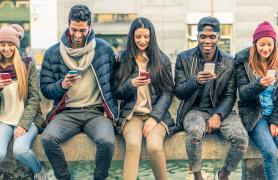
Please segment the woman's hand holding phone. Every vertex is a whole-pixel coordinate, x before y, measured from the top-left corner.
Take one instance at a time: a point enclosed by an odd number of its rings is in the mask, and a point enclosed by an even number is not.
[[[12,83],[12,79],[9,73],[0,73],[0,89],[1,89],[8,85]]]
[[[274,81],[275,83],[276,78],[275,77],[267,76],[262,78],[261,78],[259,82],[260,82],[260,84],[266,88],[270,86]]]
[[[142,70],[139,74],[139,76],[138,76],[133,79],[132,78],[131,84],[132,82],[132,86],[137,87],[135,88],[142,86],[147,85],[152,81],[149,79],[149,75],[148,72],[143,72]]]
[[[267,72],[266,77],[262,77],[259,82],[260,82],[260,84],[266,88],[268,87],[276,81],[276,76],[275,78],[276,71],[274,70],[267,70]]]
[[[12,84],[12,80],[7,79],[5,80],[0,79],[0,89],[4,88],[4,87],[9,85]]]

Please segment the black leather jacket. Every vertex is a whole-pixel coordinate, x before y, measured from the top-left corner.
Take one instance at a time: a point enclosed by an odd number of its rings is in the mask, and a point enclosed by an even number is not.
[[[197,83],[196,79],[197,73],[203,70],[198,69],[197,63],[200,63],[201,59],[201,53],[198,46],[196,47],[182,52],[178,54],[176,62],[175,73],[175,94],[181,101],[177,113],[177,125],[173,131],[175,132],[181,129],[183,120],[188,111],[190,111],[194,102],[195,101],[201,86]],[[234,58],[230,55],[218,49],[217,48],[216,53],[218,53],[218,58],[216,61],[216,78],[212,84],[210,88],[210,95],[213,108],[215,113],[221,114],[222,119],[226,118],[232,110],[233,107],[236,100],[236,88],[235,77]]]
[[[251,131],[254,127],[262,115],[262,110],[260,100],[258,95],[266,89],[259,83],[260,78],[256,78],[253,72],[249,66],[249,54],[250,48],[246,48],[237,53],[235,57],[236,76],[236,80],[239,93],[239,97],[240,99],[238,103],[239,113],[241,117],[243,124],[247,130],[247,131]],[[270,117],[268,120],[269,123],[273,123],[278,125],[278,105],[277,96],[278,92],[276,87],[276,91],[274,94],[274,108]],[[275,85],[277,86],[277,81]]]

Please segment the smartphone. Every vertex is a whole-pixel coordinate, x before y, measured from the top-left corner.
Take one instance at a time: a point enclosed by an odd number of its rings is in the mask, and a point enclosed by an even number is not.
[[[67,73],[72,74],[77,74],[77,71],[75,70],[71,70]]]
[[[145,77],[144,80],[150,79],[149,78],[149,73],[147,72],[140,72],[139,76],[141,77]]]
[[[275,77],[276,71],[277,70],[267,70],[267,75],[265,76],[271,77]]]
[[[205,63],[204,70],[205,71],[207,72],[214,73],[215,65],[215,63]]]
[[[10,73],[0,73],[0,78],[3,80],[12,79]]]

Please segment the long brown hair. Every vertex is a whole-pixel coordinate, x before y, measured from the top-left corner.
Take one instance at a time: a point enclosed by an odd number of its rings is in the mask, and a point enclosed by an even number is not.
[[[121,57],[121,61],[124,61],[115,72],[114,76],[115,80],[114,82],[116,87],[122,85],[129,77],[132,72],[136,66],[136,64],[134,60],[138,54],[139,50],[134,40],[134,34],[137,29],[142,28],[147,28],[150,32],[150,39],[149,44],[145,51],[150,61],[149,62],[148,67],[152,84],[158,94],[167,93],[172,93],[173,91],[174,85],[172,76],[172,72],[168,70],[166,65],[162,59],[168,58],[164,52],[160,49],[157,43],[155,31],[154,27],[150,20],[140,17],[134,20],[131,25],[128,36],[126,49],[122,52]]]
[[[28,86],[27,85],[27,77],[26,79],[27,72],[25,64],[21,59],[21,57],[17,48],[15,46],[15,49],[13,57],[12,62],[14,66],[17,78],[18,83],[19,99],[22,100],[27,97]],[[2,59],[5,57],[2,55],[1,54],[2,58],[0,59]],[[0,63],[2,63],[1,61]]]
[[[265,77],[268,69],[272,69],[277,71],[278,69],[278,49],[275,41],[274,43],[274,47],[273,51],[267,60],[267,66],[263,65],[263,63],[257,50],[256,44],[252,45],[254,46],[250,48],[249,65],[255,74],[260,77]]]

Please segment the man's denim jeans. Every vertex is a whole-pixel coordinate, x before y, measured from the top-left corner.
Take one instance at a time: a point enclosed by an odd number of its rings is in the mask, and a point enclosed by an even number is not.
[[[23,135],[19,137],[14,140],[13,151],[13,153],[16,159],[20,161],[24,164],[32,169],[34,173],[37,173],[41,171],[41,165],[33,151],[30,148],[30,147],[38,132],[38,127],[37,129],[36,125],[32,124],[27,132]],[[15,126],[8,125],[4,123],[0,122],[0,161],[2,161],[5,159],[7,152],[7,147],[10,141],[14,134]]]
[[[228,117],[222,120],[221,124],[217,132],[226,140],[231,144],[226,157],[223,168],[229,171],[234,171],[237,167],[239,162],[242,158],[245,151],[247,151],[248,143],[248,134],[240,120],[239,116],[234,113],[230,113]],[[184,129],[187,134],[186,145],[186,149],[189,160],[190,167],[193,172],[198,172],[202,170],[201,163],[202,140],[205,135],[206,130],[207,122],[211,115],[206,112],[196,110],[192,110],[187,113],[184,119],[183,124]]]
[[[278,179],[278,165],[276,153],[277,151],[278,141],[278,137],[272,137],[271,132],[270,134],[269,124],[267,121],[268,117],[267,116],[263,116],[258,122],[254,128],[250,133],[250,137],[257,146],[262,154],[263,155],[264,165],[264,172],[267,180],[271,180]]]
[[[88,135],[96,144],[97,150],[96,152],[95,163],[94,179],[100,180],[107,178],[113,154],[115,137],[112,121],[104,117],[102,113],[98,112],[90,112],[79,109],[77,110],[65,110],[58,114],[56,116],[47,126],[43,133],[42,142],[43,147],[46,154],[54,171],[54,174],[58,180],[70,179],[68,168],[61,146],[61,144],[71,138],[75,135],[82,131]],[[82,147],[81,143],[78,148]]]

